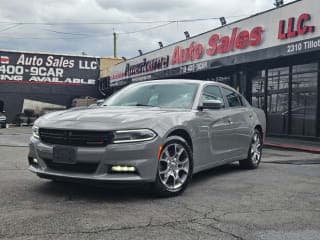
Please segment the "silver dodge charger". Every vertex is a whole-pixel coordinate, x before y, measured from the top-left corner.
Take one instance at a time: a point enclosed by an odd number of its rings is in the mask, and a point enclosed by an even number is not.
[[[40,177],[55,180],[78,180],[101,181],[117,183],[142,182],[148,182],[154,184],[152,189],[162,196],[169,196],[176,195],[184,191],[191,179],[192,175],[200,171],[239,160],[240,167],[252,169],[257,168],[261,160],[262,148],[266,122],[264,112],[251,106],[242,95],[227,85],[209,81],[171,79],[169,80],[157,80],[132,84],[122,89],[110,97],[100,106],[82,109],[73,109],[50,113],[39,118],[33,126],[28,159],[30,171],[35,173]]]

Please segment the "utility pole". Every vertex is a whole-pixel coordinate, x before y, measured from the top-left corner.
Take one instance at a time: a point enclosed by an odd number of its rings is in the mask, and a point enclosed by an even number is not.
[[[117,35],[115,31],[113,33],[114,47],[114,58],[117,58]]]

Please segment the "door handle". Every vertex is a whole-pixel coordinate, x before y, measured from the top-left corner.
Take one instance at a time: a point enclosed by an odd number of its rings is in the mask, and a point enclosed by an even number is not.
[[[253,116],[253,114],[251,112],[249,115],[249,118],[252,118]]]

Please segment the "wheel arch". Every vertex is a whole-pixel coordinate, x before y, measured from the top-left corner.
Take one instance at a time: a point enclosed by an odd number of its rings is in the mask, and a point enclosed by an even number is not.
[[[186,141],[193,152],[193,146],[192,139],[188,131],[182,128],[177,128],[179,129],[174,129],[169,132],[169,134],[167,134],[167,137],[173,136],[177,136],[181,137],[186,140]]]
[[[254,129],[257,130],[261,133],[262,137],[262,141],[263,141],[265,136],[264,135],[263,129],[261,125],[259,124],[257,124]]]

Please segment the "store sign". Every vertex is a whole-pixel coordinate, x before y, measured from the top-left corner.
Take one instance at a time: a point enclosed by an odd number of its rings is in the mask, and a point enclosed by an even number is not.
[[[271,10],[213,30],[162,48],[158,50],[128,60],[115,66],[111,70],[111,77],[110,86],[116,85],[116,81],[123,80],[133,81],[133,79],[145,79],[142,77],[148,75],[148,78],[161,78],[199,71],[237,64],[258,61],[313,51],[320,50],[320,32],[316,27],[320,20],[320,5],[318,0],[309,0],[307,1],[297,1],[280,8],[276,8]],[[169,59],[164,66],[151,70],[144,67],[146,62],[162,58]]]
[[[126,76],[136,75],[137,74],[146,73],[152,71],[160,70],[168,67],[169,61],[169,56],[164,56],[166,57],[153,58],[155,59],[147,60],[145,57],[142,62],[134,65],[130,65],[129,63],[126,64],[125,73]]]
[[[172,55],[171,61],[171,65],[179,64],[201,59],[204,53],[208,56],[212,56],[229,52],[234,51],[234,49],[244,49],[251,46],[256,46],[260,44],[262,38],[263,28],[260,26],[253,28],[250,32],[246,30],[238,32],[238,28],[233,28],[232,32],[230,36],[227,35],[223,36],[216,34],[211,35],[208,40],[208,46],[206,50],[204,44],[192,42],[189,47],[184,49],[179,46],[176,46]]]
[[[278,39],[282,40],[289,38],[293,38],[299,35],[304,35],[308,33],[312,33],[315,32],[315,26],[312,25],[310,26],[305,23],[311,20],[311,15],[306,13],[302,13],[297,19],[294,17],[290,17],[287,21],[287,30],[286,27],[286,20],[279,20]]]
[[[186,48],[183,48],[179,46],[176,46],[172,55],[171,61],[171,65],[173,65],[187,62],[199,59],[201,59],[203,55],[204,49],[203,45],[201,43],[191,42],[190,46]]]
[[[166,57],[160,57],[148,60],[145,58],[139,63],[132,65],[129,63],[127,63],[125,69],[124,73],[119,74],[111,75],[111,79],[115,79],[121,77],[128,77],[143,73],[147,73],[153,71],[165,69],[169,66],[169,56],[164,56]]]
[[[0,52],[0,82],[26,83],[37,84],[63,84],[86,85],[95,85],[95,81],[99,78],[99,59],[91,57],[63,56],[59,55],[24,53],[11,52]]]

